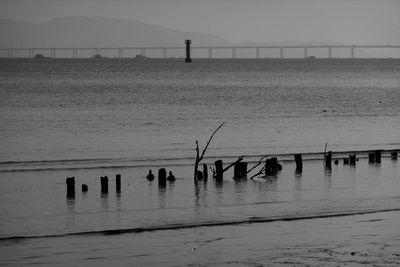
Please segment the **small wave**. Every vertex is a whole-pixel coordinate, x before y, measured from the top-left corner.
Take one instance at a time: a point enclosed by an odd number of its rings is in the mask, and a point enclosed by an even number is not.
[[[322,213],[310,215],[290,217],[250,217],[241,220],[221,221],[212,221],[188,223],[184,223],[170,224],[157,226],[143,227],[120,229],[99,230],[93,231],[76,232],[61,234],[37,235],[16,236],[4,237],[0,237],[0,241],[8,241],[26,239],[47,238],[51,238],[73,236],[106,235],[114,235],[138,233],[171,230],[176,230],[192,228],[204,227],[227,226],[258,223],[268,223],[280,221],[292,221],[307,220],[328,218],[361,215],[384,212],[395,212],[400,211],[400,208],[396,208],[392,209],[366,210],[351,211],[336,213]]]
[[[37,160],[39,161],[6,161],[0,162],[0,172],[22,172],[45,171],[74,170],[97,169],[113,169],[142,168],[161,167],[184,166],[188,166],[193,165],[194,157],[150,158],[133,159],[127,158],[103,158],[81,159]],[[348,150],[346,151],[337,151],[333,152],[333,158],[339,158],[355,153],[360,158],[367,157],[369,152],[376,151],[374,150]],[[237,159],[238,155],[233,156],[225,155],[221,155],[217,156],[213,156],[205,157],[204,162],[211,165],[215,160],[222,159],[224,163],[229,164],[233,162]],[[307,153],[302,153],[303,161],[319,160],[323,158],[323,152],[305,152]],[[280,162],[290,162],[294,161],[293,153],[282,153],[278,154],[268,154],[268,156],[277,156]],[[245,161],[251,164],[258,162],[263,155],[259,154],[244,154]],[[390,152],[400,150],[400,149],[392,149],[390,150],[382,150],[382,157],[390,156]]]

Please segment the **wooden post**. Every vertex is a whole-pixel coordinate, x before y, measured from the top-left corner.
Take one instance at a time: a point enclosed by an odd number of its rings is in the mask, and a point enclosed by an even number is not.
[[[240,162],[240,177],[242,178],[246,178],[247,176],[247,169],[248,163],[246,162]]]
[[[166,170],[165,168],[161,168],[160,170],[159,168],[158,175],[158,182],[159,186],[166,186],[166,177],[167,175]]]
[[[300,154],[295,154],[294,156],[296,164],[296,171],[294,172],[298,173],[302,173],[303,166],[302,161],[302,155]]]
[[[185,40],[186,48],[186,55],[185,62],[188,63],[192,62],[190,54],[190,48],[191,40]]]
[[[373,153],[370,153],[368,154],[369,158],[369,163],[374,163],[375,161],[375,153],[371,152]]]
[[[101,193],[106,194],[108,193],[108,178],[109,177],[105,176],[100,178],[101,182]]]
[[[75,195],[75,177],[68,177],[67,179],[66,177],[67,191],[67,197],[74,197]]]
[[[198,180],[202,180],[203,179],[203,175],[202,171],[198,170],[197,173],[197,178]]]
[[[348,165],[349,163],[349,158],[343,158],[343,163],[344,165]]]
[[[241,166],[240,162],[236,162],[234,166],[234,178],[238,179],[241,178]]]
[[[333,151],[328,151],[328,152],[325,156],[325,168],[330,169],[331,169],[332,152]]]
[[[278,171],[278,166],[277,159],[276,157],[272,157],[271,160],[271,172],[272,174],[276,174]]]
[[[116,191],[117,193],[121,193],[121,174],[117,174],[116,177]]]
[[[381,150],[376,150],[375,153],[375,162],[377,163],[381,163]]]
[[[356,154],[351,154],[353,155],[349,155],[349,157],[350,165],[354,165],[352,166],[356,165]]]
[[[207,164],[203,164],[203,178],[205,182],[207,181],[208,177],[208,169]]]
[[[215,175],[216,173],[215,177],[217,181],[222,181],[223,179],[223,162],[222,160],[219,160],[215,161]]]
[[[82,192],[87,192],[88,190],[88,186],[86,184],[82,184],[81,188],[82,190]]]
[[[392,152],[391,153],[391,159],[393,160],[397,160],[398,156],[398,152],[396,151]]]

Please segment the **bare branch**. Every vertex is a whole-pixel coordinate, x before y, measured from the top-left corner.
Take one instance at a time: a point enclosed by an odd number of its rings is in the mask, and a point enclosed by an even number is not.
[[[258,163],[249,170],[248,169],[247,174],[249,173],[257,167],[263,163],[263,159],[267,158],[267,155],[265,155],[261,157]]]
[[[265,169],[265,167],[263,167],[260,171],[249,178],[249,179],[253,179],[255,177],[260,175],[264,173]]]
[[[229,165],[225,168],[224,167],[223,172],[225,172],[226,171],[237,163],[243,160],[244,156],[240,156],[237,160]]]
[[[199,158],[199,163],[202,160],[205,153],[212,139],[215,134],[225,123],[226,122],[222,122],[219,126],[213,133],[210,137],[203,151],[202,152],[200,157]]]

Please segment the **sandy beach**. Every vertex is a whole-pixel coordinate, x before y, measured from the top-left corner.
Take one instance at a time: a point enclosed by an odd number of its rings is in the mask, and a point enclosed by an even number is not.
[[[0,244],[1,265],[14,266],[34,265],[47,266],[321,266],[398,266],[400,262],[400,254],[398,249],[400,245],[400,212],[379,212],[371,214],[292,221],[281,221],[266,223],[243,224],[231,226],[201,227],[188,229],[159,231],[134,234],[78,236],[12,240]]]

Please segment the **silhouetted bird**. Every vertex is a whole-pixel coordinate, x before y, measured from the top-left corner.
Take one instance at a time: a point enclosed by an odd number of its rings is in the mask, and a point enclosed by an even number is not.
[[[172,173],[172,170],[171,172],[170,170],[169,175],[167,178],[168,181],[175,181],[175,177]]]
[[[149,172],[147,176],[146,175],[147,180],[152,181],[154,179],[154,175],[153,175],[151,170],[149,170]]]

